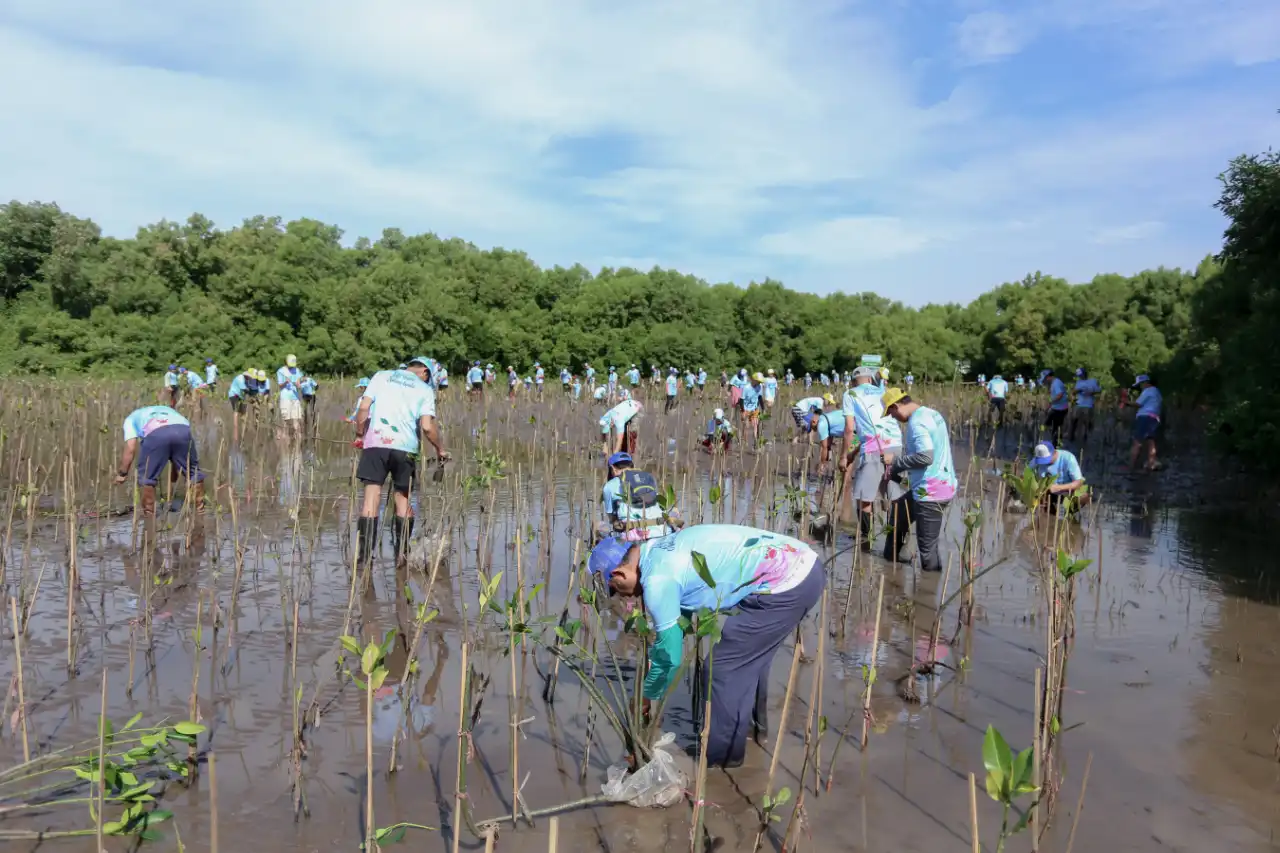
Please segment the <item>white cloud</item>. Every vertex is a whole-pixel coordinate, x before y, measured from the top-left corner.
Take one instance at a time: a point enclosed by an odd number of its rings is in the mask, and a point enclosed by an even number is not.
[[[1146,221],[1131,224],[1099,228],[1094,231],[1092,241],[1097,244],[1108,245],[1143,240],[1159,234],[1164,229],[1164,224],[1157,221]]]
[[[884,216],[848,216],[804,226],[793,230],[768,234],[761,238],[758,245],[761,251],[768,254],[806,258],[816,263],[830,265],[871,260],[889,259],[917,251],[929,244],[930,238],[923,231],[910,226],[899,218]]]
[[[1013,19],[998,11],[988,10],[967,15],[957,28],[958,47],[965,60],[979,64],[994,61],[1019,52],[1023,46],[1025,35]]]
[[[182,0],[10,0],[0,7],[0,74],[15,84],[0,88],[0,108],[12,121],[0,141],[0,185],[12,197],[53,199],[121,234],[141,223],[201,210],[225,226],[254,213],[315,216],[372,237],[388,224],[524,249],[540,262],[597,265],[631,257],[721,280],[777,279],[818,290],[852,279],[880,282],[906,301],[962,297],[1033,268],[1064,274],[1192,261],[1215,246],[1221,226],[1210,209],[1216,174],[1233,154],[1262,147],[1275,138],[1274,108],[1258,78],[1195,79],[1198,67],[1245,66],[1277,83],[1270,61],[1280,56],[1280,16],[1259,14],[1275,0],[965,0],[959,15],[937,23],[947,54],[925,50],[899,22],[906,9],[841,0],[665,0],[600,3],[593,0],[371,0],[355,5],[337,0],[231,0],[211,5]],[[1052,38],[1065,54],[1082,39],[1117,82],[1054,112],[1009,101],[998,87],[1038,41]],[[1114,232],[1152,221],[1159,229]]]

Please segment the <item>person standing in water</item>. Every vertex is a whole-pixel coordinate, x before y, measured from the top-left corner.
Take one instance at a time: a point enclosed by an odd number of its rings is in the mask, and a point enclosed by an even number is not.
[[[433,446],[438,464],[449,461],[436,419],[435,392],[431,385],[429,359],[419,355],[408,362],[406,370],[389,370],[376,373],[361,397],[356,420],[356,442],[362,448],[355,476],[363,483],[363,501],[357,525],[357,549],[360,566],[370,563],[377,531],[383,485],[389,476],[393,482],[395,514],[393,529],[393,548],[398,564],[406,558],[414,524],[410,493],[417,476],[416,461],[423,438]]]
[[[902,562],[902,550],[910,525],[914,522],[921,569],[927,572],[942,572],[940,545],[946,509],[956,494],[958,483],[952,458],[949,433],[945,419],[937,411],[921,405],[900,389],[891,388],[884,391],[883,402],[886,413],[906,425],[906,439],[902,452],[895,457],[886,473],[887,478],[893,479],[905,472],[909,479],[909,488],[905,495],[895,501],[890,512],[889,534],[885,544],[884,558]]]
[[[302,430],[303,414],[300,393],[300,385],[303,375],[297,366],[297,357],[290,353],[286,358],[285,364],[276,371],[276,382],[279,389],[278,404],[284,430],[295,440],[300,439]]]
[[[759,444],[760,430],[759,422],[764,392],[763,384],[765,376],[757,371],[742,388],[742,410],[750,435],[750,447],[755,447]]]
[[[205,379],[206,384],[212,389],[216,389],[219,376],[219,372],[213,358],[206,358]]]
[[[649,651],[650,668],[643,686],[642,712],[648,716],[652,702],[664,699],[683,659],[684,635],[679,623],[682,612],[696,612],[704,608],[720,612],[721,638],[709,651],[703,692],[710,700],[709,730],[705,746],[707,766],[736,767],[744,762],[748,735],[766,732],[769,668],[778,649],[820,599],[826,583],[825,569],[817,553],[804,542],[778,533],[737,525],[710,524],[688,527],[676,533],[640,543],[627,542],[613,536],[593,548],[588,561],[589,572],[599,577],[608,595],[639,596],[648,615],[655,639]],[[704,562],[710,583],[701,576],[695,561]]]
[[[1077,457],[1066,449],[1055,448],[1050,442],[1039,442],[1034,448],[1031,461],[1038,475],[1043,479],[1051,479],[1047,494],[1046,509],[1055,510],[1062,501],[1071,499],[1077,490],[1085,484],[1085,479]],[[1090,500],[1086,493],[1075,500],[1076,507],[1086,505]]]
[[[1138,398],[1129,404],[1137,407],[1137,412],[1132,429],[1132,442],[1128,470],[1135,471],[1137,467],[1140,451],[1146,448],[1144,471],[1158,471],[1156,440],[1161,424],[1163,401],[1162,395],[1153,379],[1147,374],[1141,374],[1136,377],[1134,385],[1141,389]]]
[[[163,399],[167,400],[169,407],[176,407],[178,402],[179,390],[179,385],[178,366],[175,364],[170,364],[163,378]]]
[[[884,389],[878,384],[876,371],[872,367],[860,366],[853,371],[853,386],[842,396],[842,412],[845,418],[839,468],[842,474],[853,466],[849,495],[857,502],[860,546],[863,551],[870,551],[873,528],[873,514],[876,499],[883,490],[891,505],[903,495],[897,481],[885,481],[885,470],[902,451],[901,430],[896,421],[886,413],[884,402]]]
[[[1078,427],[1082,432],[1081,443],[1087,442],[1094,425],[1095,399],[1102,389],[1098,380],[1090,377],[1084,368],[1077,368],[1074,388],[1075,394],[1075,403],[1072,411],[1068,436],[1068,441],[1074,441]]]
[[[664,414],[669,414],[676,406],[678,401],[679,383],[678,373],[676,367],[670,367],[666,382],[666,390]]]
[[[1008,384],[998,372],[985,386],[990,408],[996,410],[998,416],[996,427],[1003,427],[1008,391]]]
[[[480,367],[480,361],[473,361],[472,365],[469,369],[466,376],[467,388],[468,396],[474,398],[483,398],[484,394],[484,374]]]
[[[1060,443],[1063,429],[1070,405],[1070,398],[1064,382],[1058,378],[1052,368],[1041,371],[1040,382],[1043,386],[1048,381],[1050,401],[1046,416],[1045,427],[1053,443]]]
[[[124,485],[136,457],[138,464],[138,480],[143,516],[154,517],[156,510],[156,488],[161,474],[169,465],[171,480],[176,482],[180,476],[185,476],[189,490],[188,495],[198,510],[203,510],[203,475],[199,466],[198,456],[189,421],[170,406],[146,406],[133,411],[123,422],[124,446],[114,480],[115,485]]]
[[[766,411],[772,410],[774,404],[776,400],[778,388],[778,381],[775,370],[771,368],[767,370],[763,385],[764,391],[764,407]]]
[[[664,510],[658,503],[658,484],[651,474],[635,469],[631,455],[621,450],[607,459],[608,477],[602,491],[602,509],[614,533],[626,541],[641,541],[669,534],[671,529],[666,522]]]

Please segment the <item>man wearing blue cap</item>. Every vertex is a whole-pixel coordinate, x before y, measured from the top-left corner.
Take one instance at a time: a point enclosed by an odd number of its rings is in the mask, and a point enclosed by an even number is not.
[[[736,767],[743,763],[750,728],[764,729],[770,664],[777,650],[820,598],[825,586],[825,570],[816,552],[803,542],[784,535],[744,526],[707,524],[695,526],[647,542],[630,543],[613,536],[594,547],[588,562],[589,571],[600,576],[611,595],[642,596],[655,636],[643,692],[646,714],[652,701],[664,698],[683,658],[684,636],[678,622],[682,614],[706,608],[721,611],[735,610],[723,619],[721,639],[712,647],[704,673],[709,673],[711,711],[706,751],[708,766]],[[695,567],[695,554],[704,560],[710,584]]]
[[[360,566],[368,565],[376,537],[382,485],[390,475],[394,490],[395,520],[393,528],[393,548],[398,563],[406,558],[413,528],[413,512],[409,497],[416,475],[416,463],[423,437],[432,445],[441,464],[448,460],[436,419],[435,392],[431,384],[429,359],[420,356],[408,361],[406,370],[380,371],[373,376],[361,397],[356,416],[356,439],[362,450],[355,475],[364,485],[363,503],[357,525],[357,548]]]
[[[664,510],[658,503],[658,484],[651,474],[635,469],[631,454],[621,451],[608,457],[609,478],[602,490],[602,508],[607,519],[615,532],[628,541],[640,541],[668,534],[671,530],[666,523]]]
[[[1051,479],[1046,507],[1054,510],[1062,500],[1068,498],[1078,489],[1086,483],[1077,457],[1068,450],[1057,448],[1046,440],[1037,444],[1033,451],[1031,462],[1040,477]],[[1082,496],[1078,506],[1087,503],[1087,496]]]
[[[1154,380],[1148,374],[1140,374],[1135,379],[1134,385],[1141,389],[1137,399],[1128,405],[1137,406],[1137,412],[1132,429],[1132,444],[1128,469],[1132,471],[1136,469],[1140,452],[1145,444],[1146,452],[1145,470],[1152,471],[1157,470],[1156,449],[1156,438],[1161,422],[1163,398]]]
[[[1050,400],[1045,423],[1045,429],[1049,432],[1051,441],[1055,443],[1061,443],[1062,432],[1070,406],[1070,398],[1065,383],[1057,377],[1052,369],[1041,370],[1040,379],[1041,386],[1048,384]]]

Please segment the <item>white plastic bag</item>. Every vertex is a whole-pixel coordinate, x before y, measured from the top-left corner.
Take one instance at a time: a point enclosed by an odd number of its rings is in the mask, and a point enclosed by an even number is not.
[[[626,764],[611,765],[607,771],[607,782],[601,787],[604,796],[615,802],[628,804],[638,808],[665,808],[680,802],[689,784],[688,776],[678,765],[675,757],[669,750],[675,743],[675,733],[667,732],[653,746],[651,760],[630,775]]]

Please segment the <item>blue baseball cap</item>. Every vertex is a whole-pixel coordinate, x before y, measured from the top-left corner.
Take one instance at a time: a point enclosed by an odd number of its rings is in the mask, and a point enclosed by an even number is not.
[[[175,364],[170,364],[168,368],[171,372],[172,371],[177,369],[177,365]]]
[[[1145,382],[1150,382],[1150,377],[1146,374],[1139,374],[1134,381],[1134,386],[1138,386]]]
[[[593,574],[599,574],[604,582],[606,589],[612,595],[612,590],[610,586],[611,574],[621,563],[625,558],[633,543],[623,541],[617,537],[610,537],[603,540],[594,547],[589,556],[588,563],[588,571]]]
[[[361,388],[367,388],[370,383],[370,379],[367,377],[361,377],[356,384],[356,387]]]
[[[624,451],[620,451],[610,456],[607,461],[610,466],[616,466],[623,463],[632,464],[633,460],[630,454]]]
[[[215,360],[212,358],[207,357],[204,361],[208,364],[212,364]]]
[[[426,367],[431,367],[432,361],[429,357],[421,356],[415,356],[406,363],[408,365],[420,365]]]
[[[1035,466],[1046,466],[1052,463],[1055,450],[1054,446],[1049,442],[1045,441],[1037,444],[1034,449],[1031,461]]]

